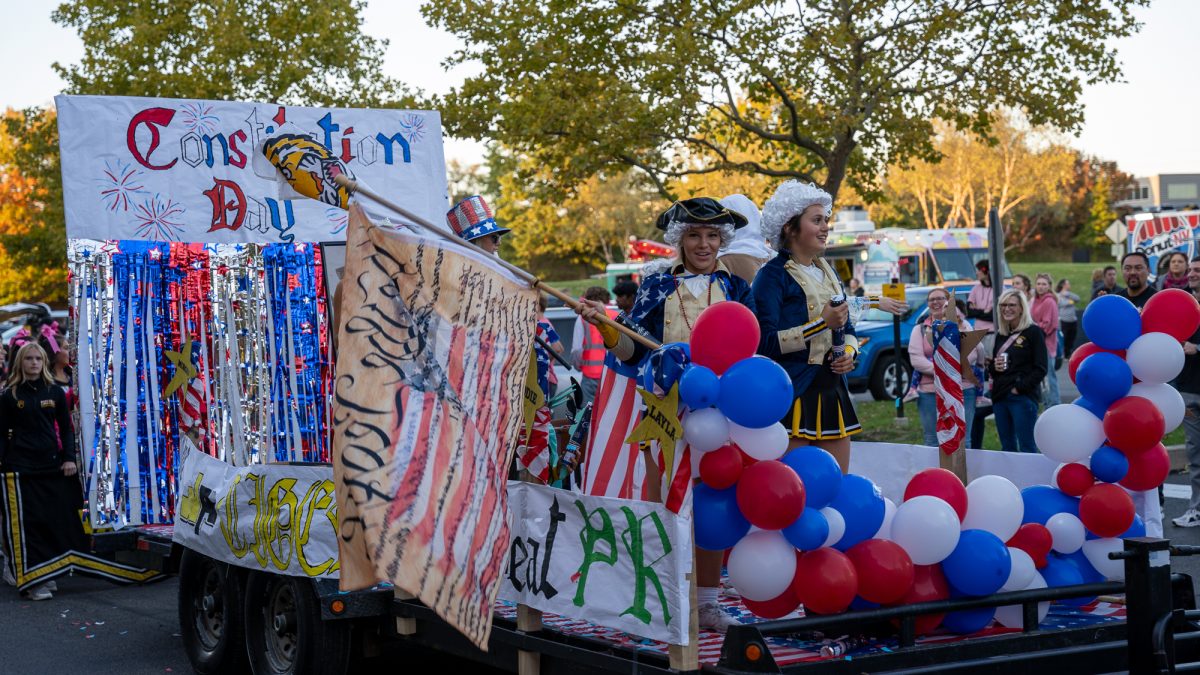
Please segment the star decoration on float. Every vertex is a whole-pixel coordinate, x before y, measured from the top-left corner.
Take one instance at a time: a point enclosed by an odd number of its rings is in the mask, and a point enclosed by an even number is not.
[[[664,464],[669,470],[672,466],[677,442],[682,436],[682,427],[679,417],[679,406],[678,383],[671,388],[665,397],[661,398],[639,387],[638,391],[646,405],[646,411],[642,419],[624,443],[628,444],[657,440],[664,456]]]
[[[192,353],[194,342],[190,340],[185,343],[181,352],[165,350],[165,354],[170,362],[175,365],[175,373],[164,392],[164,396],[168,397],[192,379],[198,376],[198,371],[192,360]]]

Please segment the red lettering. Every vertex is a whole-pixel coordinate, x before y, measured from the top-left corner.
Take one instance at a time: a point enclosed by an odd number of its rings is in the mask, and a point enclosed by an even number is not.
[[[243,130],[239,129],[229,136],[229,140],[231,156],[230,163],[239,168],[244,168],[247,160],[246,156],[242,150],[238,148],[238,140],[247,141],[247,135]]]
[[[343,137],[341,140],[342,150],[340,158],[343,162],[349,163],[355,156],[351,151],[351,140],[345,136],[352,134],[354,130],[353,127],[347,127],[343,133]]]
[[[209,232],[221,229],[236,230],[240,228],[246,216],[247,206],[243,191],[235,182],[221,179],[214,179],[214,187],[202,193],[212,201],[213,215]],[[233,193],[227,197],[227,191]]]
[[[165,170],[170,168],[177,162],[177,158],[164,165],[150,164],[149,157],[159,145],[160,141],[159,126],[167,127],[173,118],[175,111],[167,108],[148,108],[134,115],[127,128],[127,146],[136,161],[140,164],[152,170]],[[146,125],[150,132],[151,137],[149,146],[144,156],[137,146],[135,137],[137,129],[142,124]]]

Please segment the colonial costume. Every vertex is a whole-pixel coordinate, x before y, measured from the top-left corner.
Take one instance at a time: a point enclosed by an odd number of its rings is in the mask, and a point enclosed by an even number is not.
[[[832,200],[829,194],[810,184],[788,181],[781,185],[763,207],[762,231],[779,253],[760,270],[753,284],[754,305],[761,330],[759,353],[776,361],[788,372],[793,384],[794,402],[783,422],[791,437],[814,441],[840,439],[862,431],[853,407],[845,377],[834,373],[829,365],[833,342],[833,333],[820,314],[833,297],[844,295],[839,277],[823,258],[816,258],[810,266],[794,259],[780,235],[784,225],[813,205],[821,205],[828,216],[832,209]],[[844,327],[845,351],[855,356],[859,347],[850,321]]]
[[[720,200],[721,204],[747,218],[747,225],[737,230],[728,249],[721,253],[719,260],[732,274],[741,278],[751,284],[758,271],[768,260],[774,256],[774,252],[766,245],[760,226],[761,214],[755,203],[743,194],[732,194]]]

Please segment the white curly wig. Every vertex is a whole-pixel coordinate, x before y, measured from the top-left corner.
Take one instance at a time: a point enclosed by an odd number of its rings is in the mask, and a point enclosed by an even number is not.
[[[671,246],[678,248],[684,234],[689,229],[695,227],[710,227],[719,230],[721,240],[720,251],[725,251],[732,242],[735,234],[735,227],[731,224],[715,225],[711,223],[696,223],[673,220],[668,225],[664,235],[664,241]]]
[[[762,210],[761,225],[763,237],[774,245],[777,250],[784,248],[780,237],[782,228],[789,220],[805,211],[811,205],[822,205],[827,216],[832,214],[832,198],[830,194],[811,183],[802,183],[796,180],[788,180],[777,187],[773,195],[765,202]]]

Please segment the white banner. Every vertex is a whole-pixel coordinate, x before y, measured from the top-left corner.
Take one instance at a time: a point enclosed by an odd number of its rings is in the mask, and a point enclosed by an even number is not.
[[[220,243],[320,242],[345,239],[347,211],[295,194],[261,152],[266,138],[279,132],[306,135],[342,159],[359,180],[418,215],[439,224],[444,222],[448,202],[440,114],[429,111],[312,108],[260,103],[151,98],[62,95],[55,98],[58,114],[67,233],[69,238],[118,239]]]
[[[265,465],[236,468],[194,449],[187,453],[180,478],[182,496],[178,500],[173,538],[175,542],[213,558],[251,569],[304,577],[338,577],[339,566],[336,527],[336,507],[332,468],[327,466]]]
[[[563,616],[575,618],[673,644],[687,644],[690,607],[687,575],[692,571],[692,526],[690,518],[672,513],[657,503],[589,496],[528,483],[509,482],[508,493],[512,527],[508,564],[499,597]]]

